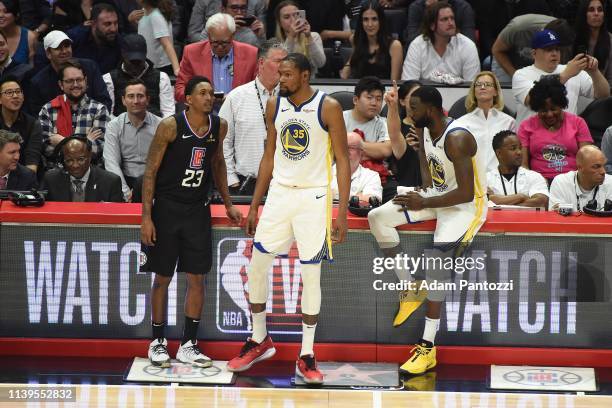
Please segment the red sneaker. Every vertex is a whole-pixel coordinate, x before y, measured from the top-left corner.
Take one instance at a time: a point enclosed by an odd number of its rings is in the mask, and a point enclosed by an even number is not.
[[[304,356],[300,356],[296,363],[296,374],[303,378],[304,382],[308,384],[323,384],[323,375],[317,367],[316,359],[315,359],[314,355],[306,355]]]
[[[233,372],[240,372],[245,371],[252,367],[256,363],[270,358],[274,356],[276,352],[272,340],[268,334],[261,343],[257,343],[250,338],[249,337],[241,350],[239,356],[234,358],[227,363],[227,370]]]

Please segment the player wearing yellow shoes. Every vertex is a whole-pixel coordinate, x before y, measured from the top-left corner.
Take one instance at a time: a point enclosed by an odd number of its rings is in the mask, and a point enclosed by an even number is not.
[[[432,86],[423,86],[416,90],[410,98],[411,116],[417,128],[423,128],[423,133],[419,140],[419,154],[424,190],[405,192],[399,186],[397,196],[391,201],[369,212],[368,217],[371,230],[385,256],[394,257],[402,252],[397,226],[408,223],[437,219],[436,229],[434,233],[434,249],[429,258],[442,258],[455,257],[466,249],[486,218],[486,190],[484,148],[479,148],[476,138],[458,122],[448,118],[443,114],[441,94]],[[422,339],[413,347],[411,357],[400,368],[400,372],[411,374],[420,374],[436,366],[435,336],[439,326],[441,306],[446,296],[446,290],[429,290],[426,295],[427,301],[427,311]],[[424,301],[425,293],[418,290],[421,282],[414,282],[412,286],[415,290],[404,294],[394,324],[402,324]],[[427,263],[426,276],[427,282],[449,283],[452,271],[444,269],[443,261]],[[389,107],[388,123],[390,134],[397,125],[397,87],[394,83],[393,90],[387,93],[385,98]],[[412,280],[409,271],[397,268],[396,273],[401,280]]]

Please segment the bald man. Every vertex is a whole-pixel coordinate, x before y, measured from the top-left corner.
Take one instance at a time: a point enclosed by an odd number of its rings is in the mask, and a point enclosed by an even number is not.
[[[358,196],[361,202],[365,204],[369,203],[369,198],[373,196],[377,197],[380,202],[382,199],[382,192],[383,190],[379,173],[364,167],[360,163],[364,154],[361,148],[362,137],[356,132],[348,132],[347,137],[351,177],[350,196]],[[339,195],[336,174],[336,168],[334,164],[332,171],[333,171],[333,177],[331,187],[334,199],[337,200]]]
[[[600,149],[593,145],[586,145],[579,149],[576,157],[577,165],[577,171],[571,171],[564,174],[557,175],[554,179],[550,187],[549,209],[554,210],[558,209],[559,204],[571,204],[574,211],[582,211],[589,201],[595,199],[597,202],[597,209],[602,210],[606,199],[612,199],[612,178],[605,173],[606,157]]]

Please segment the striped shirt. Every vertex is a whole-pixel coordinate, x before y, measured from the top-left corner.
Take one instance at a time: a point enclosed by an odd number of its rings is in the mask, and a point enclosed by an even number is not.
[[[228,128],[223,147],[224,155],[227,168],[228,186],[239,182],[238,175],[257,177],[260,162],[263,155],[265,142],[267,134],[262,112],[263,105],[264,113],[269,98],[276,95],[278,91],[278,86],[270,94],[257,77],[255,80],[237,87],[229,93],[220,109],[219,116],[227,121]],[[258,89],[262,105],[258,103],[257,90]]]
[[[102,104],[84,95],[76,108],[72,107],[72,121],[73,135],[77,135],[86,136],[92,128],[100,129],[104,132],[108,118],[108,112],[106,107]],[[51,102],[47,102],[42,108],[39,114],[39,118],[42,130],[43,152],[46,157],[51,158],[54,152],[55,146],[51,145],[50,138],[50,134],[57,134],[58,130],[56,124],[59,110],[51,107]],[[101,159],[104,143],[104,134],[101,137],[92,142],[92,160]]]

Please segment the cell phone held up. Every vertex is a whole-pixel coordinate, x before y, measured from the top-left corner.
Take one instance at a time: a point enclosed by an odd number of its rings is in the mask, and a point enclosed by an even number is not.
[[[298,15],[297,14],[299,20],[305,21],[306,19],[306,11],[304,10],[299,10],[297,11]]]
[[[256,17],[254,16],[241,16],[240,19],[242,22],[244,26],[249,27],[256,21]]]
[[[220,91],[215,91],[214,93],[214,97],[217,99],[223,99],[225,95],[224,92]]]

